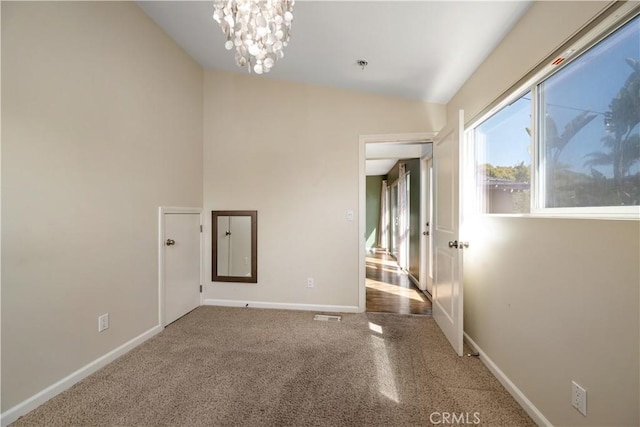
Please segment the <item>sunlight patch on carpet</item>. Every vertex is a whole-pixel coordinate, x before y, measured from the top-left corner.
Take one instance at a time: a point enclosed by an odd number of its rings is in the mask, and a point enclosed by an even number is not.
[[[376,371],[378,382],[378,387],[379,391],[382,395],[396,403],[399,403],[399,398],[395,378],[388,354],[385,342],[383,338],[371,335],[371,339],[372,353],[376,367]]]
[[[369,329],[374,332],[381,334],[383,334],[382,326],[371,322],[368,322]]]

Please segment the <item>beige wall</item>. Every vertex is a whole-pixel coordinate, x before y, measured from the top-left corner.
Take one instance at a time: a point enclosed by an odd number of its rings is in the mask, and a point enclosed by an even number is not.
[[[132,2],[2,2],[2,382],[2,412],[8,409],[124,343],[157,325],[157,218],[159,205],[202,206],[202,103],[203,71]],[[110,312],[110,329],[97,333],[97,316]]]
[[[204,201],[205,213],[215,209],[258,209],[258,284],[211,283],[209,214],[207,220],[205,267],[205,299],[276,303],[307,304],[358,307],[358,173],[359,135],[438,131],[444,123],[444,106],[294,83],[288,83],[257,77],[207,71],[205,75],[204,162]],[[315,288],[307,289],[306,277],[315,278]],[[354,211],[354,222],[346,221],[346,210]]]
[[[465,252],[464,284],[465,300],[465,331],[552,424],[562,426],[639,425],[639,354],[640,274],[638,264],[640,257],[640,223],[636,221],[499,217],[484,217],[469,224],[471,248]],[[553,51],[607,5],[602,2],[537,2],[446,107],[450,115],[460,107],[471,118]],[[584,417],[570,405],[571,380],[575,380],[587,389],[588,416]]]
[[[639,221],[621,221],[498,217],[485,218],[472,224],[471,247],[465,254],[465,331],[542,413],[555,426],[625,426],[638,425],[639,385],[639,291],[640,275],[638,271],[640,225]],[[587,390],[588,416],[584,417],[570,405],[571,380],[575,380]]]

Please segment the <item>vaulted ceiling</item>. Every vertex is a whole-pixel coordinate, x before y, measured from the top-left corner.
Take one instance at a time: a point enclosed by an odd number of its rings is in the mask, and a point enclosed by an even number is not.
[[[277,62],[271,72],[260,77],[333,87],[446,104],[533,3],[527,0],[499,1],[318,1],[298,0],[295,5],[291,40],[285,51],[285,57]],[[224,49],[225,36],[212,17],[213,1],[137,1],[140,7],[204,68],[247,74],[248,70],[235,65],[234,52]],[[401,144],[385,144],[384,155],[367,153],[367,175],[385,175],[398,159],[412,157],[406,152],[417,148]],[[363,69],[355,63],[361,58],[369,64]]]
[[[515,24],[531,5],[531,1],[312,1],[298,0],[294,7],[294,17],[291,41],[285,49],[285,55],[265,77],[283,80],[315,84],[446,104],[462,85]],[[217,23],[212,19],[213,5],[212,1],[137,1],[138,5],[153,19],[187,52],[204,67],[240,73],[249,72],[236,66],[233,52],[224,50],[224,36]],[[369,65],[362,69],[356,64],[357,59],[366,59]]]

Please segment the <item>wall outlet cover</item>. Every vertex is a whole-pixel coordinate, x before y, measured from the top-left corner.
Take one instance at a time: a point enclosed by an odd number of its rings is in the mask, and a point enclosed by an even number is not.
[[[585,389],[574,381],[572,381],[572,396],[571,400],[572,406],[585,416],[587,416],[587,410],[586,401],[587,393]]]
[[[109,314],[107,313],[98,317],[98,332],[101,332],[109,328]]]

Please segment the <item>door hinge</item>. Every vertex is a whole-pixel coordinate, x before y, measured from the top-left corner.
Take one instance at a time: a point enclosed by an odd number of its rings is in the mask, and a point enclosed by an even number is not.
[[[202,293],[203,289],[201,284],[199,288],[200,289],[200,293]]]
[[[199,227],[200,229],[201,234],[203,231],[203,225],[200,225]]]

